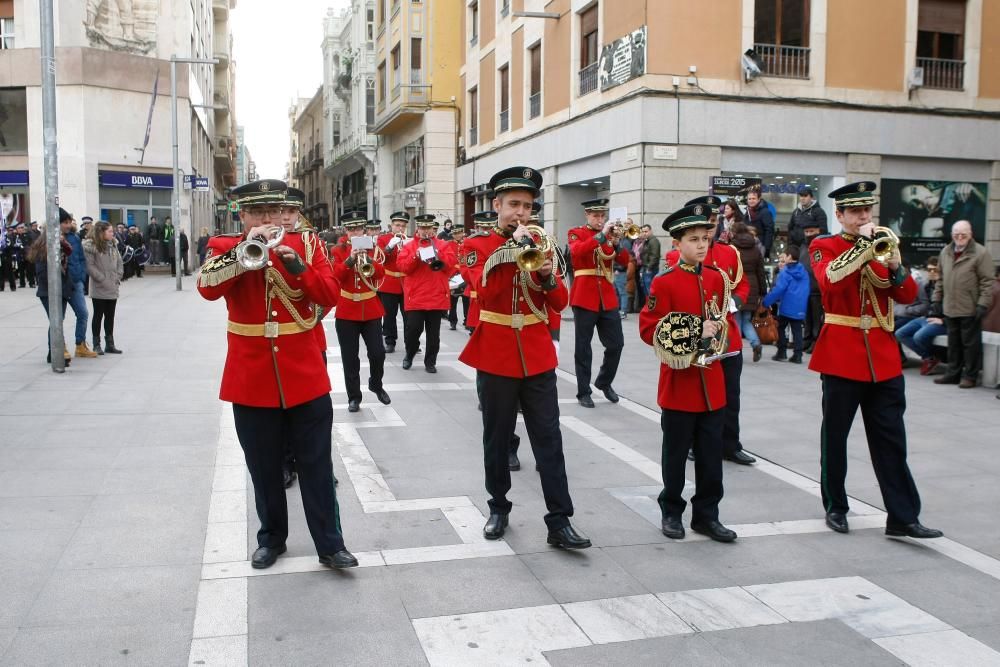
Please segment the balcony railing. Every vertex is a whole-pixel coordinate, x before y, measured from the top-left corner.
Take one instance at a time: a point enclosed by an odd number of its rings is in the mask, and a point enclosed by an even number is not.
[[[958,60],[931,58],[918,58],[916,62],[917,66],[923,68],[923,87],[928,88],[948,90],[964,90],[964,61]]]
[[[334,165],[361,150],[366,149],[374,149],[377,145],[377,137],[365,131],[359,131],[352,134],[345,138],[330,151],[330,164]]]
[[[509,130],[509,117],[510,119],[509,109],[507,110],[502,110],[499,117],[500,125],[500,132],[505,132]]]
[[[753,46],[763,63],[762,74],[773,77],[805,79],[809,79],[810,51],[809,47],[802,47],[757,43]]]
[[[478,127],[471,127],[469,130],[469,142],[470,146],[477,145],[478,141]]]
[[[529,98],[529,120],[539,116],[541,112],[541,92],[533,94]]]
[[[598,85],[598,63],[596,62],[585,67],[579,71],[579,95],[582,96],[590,93],[597,89]]]

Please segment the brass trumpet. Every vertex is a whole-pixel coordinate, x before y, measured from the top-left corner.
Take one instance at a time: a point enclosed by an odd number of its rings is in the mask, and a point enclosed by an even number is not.
[[[359,273],[366,278],[371,278],[375,272],[375,267],[368,256],[367,252],[357,255],[356,268]]]
[[[898,248],[899,240],[895,233],[889,227],[877,226],[873,233],[870,250],[874,259],[883,264],[887,264],[889,260]]]
[[[236,249],[236,257],[240,264],[247,270],[259,270],[267,265],[269,251],[279,245],[283,239],[285,234],[284,226],[273,226],[269,236],[263,236],[259,235],[253,238],[249,238],[238,245]]]
[[[637,225],[633,223],[629,224],[619,223],[612,226],[612,232],[615,236],[622,237],[632,240],[638,239],[641,235],[641,228]]]
[[[520,271],[533,272],[539,270],[550,257],[555,246],[551,237],[546,234],[543,228],[537,225],[525,225],[526,229],[530,232],[532,238],[522,240],[520,244],[523,248],[515,260]],[[537,236],[538,240],[533,239]]]

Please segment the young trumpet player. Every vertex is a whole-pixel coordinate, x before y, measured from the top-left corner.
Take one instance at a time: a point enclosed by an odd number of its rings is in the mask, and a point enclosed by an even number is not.
[[[669,216],[663,224],[679,254],[679,262],[667,268],[652,281],[646,306],[640,314],[640,335],[643,341],[653,347],[661,361],[658,388],[658,404],[661,409],[662,448],[661,462],[664,487],[658,499],[662,514],[661,530],[670,539],[682,539],[686,534],[681,518],[687,504],[682,496],[688,449],[694,447],[696,491],[691,500],[692,510],[691,529],[719,542],[733,542],[738,535],[718,521],[719,503],[723,497],[722,440],[726,391],[722,363],[706,361],[706,357],[726,353],[727,324],[725,320],[731,286],[725,274],[705,261],[711,241],[710,205],[696,204],[681,209]]]
[[[385,274],[382,251],[376,245],[370,250],[351,245],[352,239],[360,239],[366,235],[365,220],[359,215],[347,214],[342,220],[347,236],[348,245],[338,245],[334,253],[334,275],[340,285],[340,299],[335,314],[335,328],[340,346],[349,412],[359,412],[362,398],[360,378],[359,339],[364,340],[370,365],[368,387],[384,405],[392,401],[383,387],[385,352],[382,337],[382,318],[386,312],[377,296],[377,289]]]
[[[406,316],[403,300],[403,287],[402,280],[405,274],[398,269],[397,262],[403,245],[409,240],[406,235],[411,215],[403,210],[392,213],[390,220],[390,230],[378,237],[378,244],[385,256],[384,266],[385,276],[378,291],[379,297],[385,311],[382,324],[386,353],[394,353],[398,335],[397,314],[402,312],[405,331]]]

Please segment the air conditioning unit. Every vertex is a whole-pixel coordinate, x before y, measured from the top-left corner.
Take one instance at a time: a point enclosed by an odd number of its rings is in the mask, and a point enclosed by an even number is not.
[[[924,85],[924,67],[913,67],[910,73],[908,83],[910,89],[919,88]]]
[[[741,61],[744,74],[745,82],[749,82],[755,79],[761,75],[763,67],[763,62],[758,54],[752,49],[748,49],[742,56]]]
[[[227,137],[218,137],[218,147],[221,149],[226,149],[230,148],[231,140]]]

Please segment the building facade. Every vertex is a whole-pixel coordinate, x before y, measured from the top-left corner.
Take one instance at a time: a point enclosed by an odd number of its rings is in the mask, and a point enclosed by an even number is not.
[[[330,213],[333,209],[332,203],[333,195],[332,185],[324,170],[324,135],[325,121],[323,111],[323,90],[322,85],[304,105],[299,104],[294,106],[298,112],[291,124],[292,139],[292,151],[296,160],[289,165],[292,177],[290,182],[305,193],[305,205],[302,210],[303,215],[310,220],[317,229],[327,229],[330,225]]]
[[[760,182],[784,229],[802,185],[812,185],[834,221],[826,193],[846,182],[867,179],[880,185],[879,220],[901,232],[904,252],[918,258],[943,246],[952,222],[967,217],[997,257],[1000,249],[1000,3],[983,0],[724,0],[708,3],[631,0],[464,0],[460,152],[465,161],[457,168],[457,206],[465,217],[485,204],[485,182],[499,168],[525,163],[545,171],[544,216],[562,240],[566,230],[584,221],[580,201],[601,195],[659,232],[662,219],[688,199],[714,189],[723,196],[748,183]]]
[[[210,59],[220,53],[219,44],[228,45],[228,16],[236,0],[134,0],[129,3],[56,3],[55,14],[59,196],[61,206],[75,214],[134,224],[144,231],[152,215],[162,220],[171,215],[172,169],[170,86],[170,56]],[[18,199],[22,220],[42,219],[44,212],[43,140],[39,67],[40,32],[38,3],[27,0],[0,1],[0,22],[7,35],[0,50],[0,134],[0,173],[4,174],[0,188]],[[226,179],[235,177],[233,165],[216,160],[217,136],[234,134],[234,127],[216,125],[220,111],[193,106],[198,104],[223,106],[231,118],[231,94],[217,88],[218,65],[177,65],[178,126],[181,174],[208,178],[208,191],[181,191],[181,220],[173,222],[194,239],[202,226],[213,227],[217,202],[225,199]]]
[[[378,217],[377,182],[378,137],[371,133],[375,120],[375,2],[371,0],[353,0],[350,7],[337,15],[331,9],[325,20],[325,37],[323,45],[324,71],[323,100],[326,123],[325,136],[327,149],[324,156],[326,174],[333,184],[335,205],[332,217],[336,222],[344,211],[358,210],[370,218]]]
[[[425,0],[421,2],[397,0],[374,0],[375,40],[375,107],[373,133],[380,136],[375,183],[379,210],[384,214],[399,210],[455,218],[455,206],[457,146],[462,89],[459,70],[464,52],[462,34],[455,28],[463,23],[464,3],[453,0]]]

